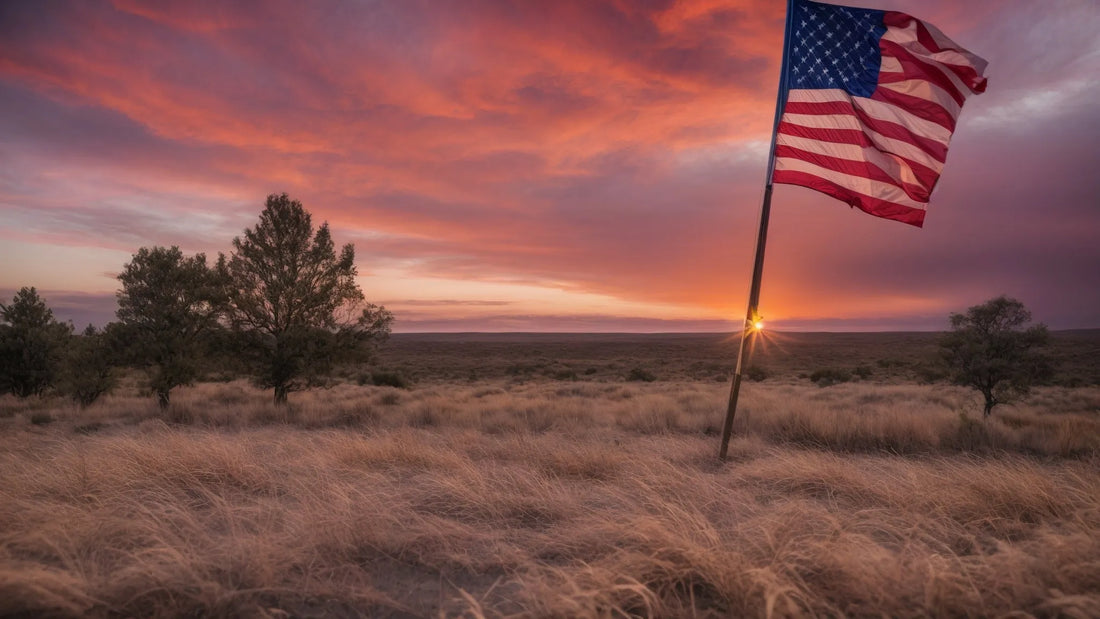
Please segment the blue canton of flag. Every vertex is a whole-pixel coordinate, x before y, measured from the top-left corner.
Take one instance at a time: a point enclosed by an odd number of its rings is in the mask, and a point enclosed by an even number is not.
[[[794,6],[793,23],[794,42],[791,49],[791,86],[799,88],[840,88],[853,95],[869,97],[876,89],[881,61],[879,42],[886,29],[882,22],[883,11],[805,3],[799,3]]]

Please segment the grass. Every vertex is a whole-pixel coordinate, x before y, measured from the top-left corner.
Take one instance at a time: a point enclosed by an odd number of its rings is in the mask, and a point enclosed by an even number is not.
[[[800,369],[767,364],[779,376],[745,384],[729,462],[714,457],[728,385],[688,375],[692,362],[666,362],[638,353],[605,374],[607,360],[574,353],[575,378],[507,371],[513,361],[486,357],[481,379],[418,376],[411,389],[351,383],[291,396],[290,408],[277,409],[264,394],[239,381],[201,384],[174,392],[172,406],[164,413],[130,381],[126,389],[83,410],[57,401],[0,399],[0,616],[458,616],[477,617],[1100,616],[1100,387],[1047,387],[982,422],[980,402],[967,390],[909,382],[883,383],[879,366],[871,378],[822,388],[790,374]],[[651,382],[626,380],[635,366],[662,377]]]

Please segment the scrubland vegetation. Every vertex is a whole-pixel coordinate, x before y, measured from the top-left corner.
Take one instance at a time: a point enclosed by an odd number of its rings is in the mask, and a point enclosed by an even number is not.
[[[1100,616],[1100,386],[1091,381],[1098,338],[1093,334],[1055,335],[1055,346],[1077,386],[1047,386],[983,421],[983,400],[975,391],[940,383],[919,384],[920,345],[896,346],[896,341],[928,335],[790,336],[754,357],[767,375],[745,385],[729,462],[715,458],[727,391],[719,336],[396,336],[373,368],[345,368],[329,388],[299,393],[285,406],[242,379],[178,387],[165,410],[144,392],[144,378],[129,373],[118,390],[83,409],[61,398],[0,398],[0,616],[466,616],[473,617]],[[848,381],[822,387],[808,376],[823,366],[849,370]],[[629,381],[636,368],[654,379]],[[405,389],[371,383],[404,382]]]

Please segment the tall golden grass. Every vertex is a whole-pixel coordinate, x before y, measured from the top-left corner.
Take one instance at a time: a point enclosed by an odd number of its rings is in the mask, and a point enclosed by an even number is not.
[[[292,406],[281,410],[245,383],[204,384],[178,391],[168,412],[130,390],[82,410],[55,402],[0,400],[0,616],[428,616],[515,617],[630,616],[679,617],[899,616],[1100,616],[1100,388],[1048,389],[984,422],[972,393],[928,386],[845,384],[826,389],[794,384],[754,384],[745,390],[730,461],[719,464],[715,454],[726,392],[722,383],[494,381],[400,389],[346,385],[292,396]]]

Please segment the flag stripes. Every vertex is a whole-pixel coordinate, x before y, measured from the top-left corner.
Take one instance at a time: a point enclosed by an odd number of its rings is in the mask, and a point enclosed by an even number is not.
[[[876,85],[867,97],[851,93],[852,89],[827,83],[816,84],[803,76],[789,89],[777,129],[773,182],[805,186],[834,197],[874,215],[922,226],[929,198],[942,172],[950,140],[966,97],[985,90],[985,61],[957,45],[934,27],[902,13],[881,12],[885,32],[872,42],[881,54]],[[816,68],[836,52],[848,52],[843,48],[831,48],[814,29],[811,24],[804,35],[797,29],[789,46],[821,55],[814,59],[794,59],[791,66]],[[854,9],[799,0],[802,6],[813,5],[811,22],[836,8],[841,25]],[[797,84],[810,84],[810,88],[799,88]],[[867,19],[866,11],[856,16]]]

